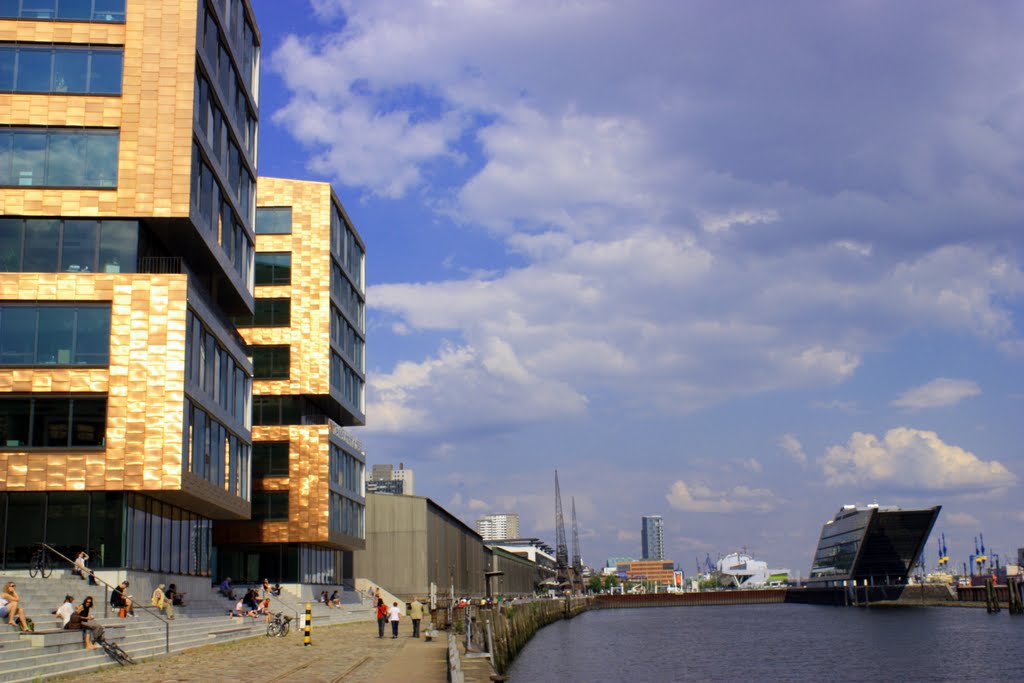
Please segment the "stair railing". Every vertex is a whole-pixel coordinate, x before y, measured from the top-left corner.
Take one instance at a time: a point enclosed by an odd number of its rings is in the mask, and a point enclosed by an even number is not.
[[[165,629],[165,653],[170,654],[170,637],[169,633],[170,625],[169,621],[161,614],[159,610],[154,611],[152,606],[142,604],[137,602],[130,594],[128,598],[132,599],[133,605],[141,608],[148,614],[155,617],[164,623]],[[107,607],[109,604],[109,593],[116,588],[95,574],[93,570],[86,568],[86,572],[91,576],[93,580],[103,585],[105,590],[105,617]],[[39,542],[38,545],[66,562],[74,568],[78,568],[75,562],[45,542]]]

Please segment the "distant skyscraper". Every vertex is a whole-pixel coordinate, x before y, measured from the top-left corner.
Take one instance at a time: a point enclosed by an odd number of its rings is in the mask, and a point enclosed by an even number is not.
[[[517,513],[491,513],[477,520],[476,529],[485,541],[510,539],[519,538],[519,518]]]
[[[664,543],[663,520],[661,516],[644,516],[642,519],[642,558],[646,560],[655,559],[664,559]]]

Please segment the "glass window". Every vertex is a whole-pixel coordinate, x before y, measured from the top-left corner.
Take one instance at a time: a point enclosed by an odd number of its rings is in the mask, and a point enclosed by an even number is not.
[[[69,48],[59,48],[54,51],[53,85],[47,89],[53,92],[85,93],[89,92],[89,50]]]
[[[14,447],[27,446],[30,441],[29,437],[30,423],[31,401],[27,399],[19,400],[0,400],[0,447]]]
[[[96,94],[120,94],[122,89],[123,52],[119,50],[92,50],[89,68],[89,87],[88,92]]]
[[[112,187],[116,186],[119,133],[116,129],[13,129],[8,129],[10,153],[0,155],[0,182],[7,185],[66,187]]]
[[[289,446],[288,442],[263,442],[252,444],[252,477],[276,476],[289,476]]]
[[[11,153],[11,184],[21,186],[45,185],[45,162],[47,139],[45,131],[37,130],[31,131],[11,129],[12,140]]]
[[[0,364],[9,365],[28,365],[34,363],[35,355],[36,308],[28,306],[8,306],[0,310]]]
[[[51,66],[53,53],[51,49],[24,48],[18,51],[17,70],[15,77],[15,91],[22,92],[50,92],[51,76]]]
[[[257,252],[255,256],[254,285],[287,285],[291,283],[291,252]]]
[[[291,207],[258,207],[256,210],[255,223],[255,230],[256,234],[291,234],[292,230],[292,211]]]
[[[14,81],[16,57],[17,51],[15,47],[8,45],[0,45],[0,92],[11,92],[14,88]],[[0,16],[2,16],[2,11],[0,11]]]
[[[23,221],[19,219],[0,218],[0,272],[20,272],[21,245]]]
[[[255,379],[289,379],[290,354],[290,346],[253,346],[251,349],[253,361]]]
[[[135,272],[138,246],[138,223],[134,221],[101,221],[100,233],[99,268],[101,272],[111,273],[128,272]]]
[[[70,272],[90,272],[96,260],[97,236],[98,221],[90,220],[66,220],[64,224],[61,262],[60,266],[62,270]]]
[[[69,440],[69,423],[70,401],[66,399],[34,399],[32,417],[32,436],[31,445],[35,447],[67,447]]]
[[[119,135],[115,134],[93,132],[86,134],[87,138],[85,156],[87,168],[84,179],[80,184],[86,187],[115,187],[117,182],[118,157]]]
[[[56,220],[34,219],[26,221],[24,256],[22,271],[27,272],[57,272],[58,241],[60,226],[60,222]]]
[[[73,406],[71,442],[71,447],[100,447],[105,445],[106,400],[93,399],[75,399]]]
[[[59,0],[58,9],[58,17],[62,19],[70,19],[87,20],[91,18],[92,10],[92,0]]]
[[[38,328],[36,358],[36,362],[40,364],[70,364],[74,340],[74,307],[40,306],[38,310]]]
[[[288,504],[289,496],[288,492],[278,492],[254,492],[252,495],[252,520],[288,520]]]
[[[92,0],[93,4],[92,20],[97,21],[125,22],[125,0]]]

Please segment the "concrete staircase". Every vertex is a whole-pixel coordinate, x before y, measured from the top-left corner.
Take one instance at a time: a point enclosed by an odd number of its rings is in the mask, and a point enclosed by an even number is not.
[[[104,617],[103,606],[108,598],[103,586],[91,586],[66,571],[55,571],[49,579],[29,578],[26,573],[18,572],[0,576],[0,584],[15,580],[27,616],[34,619],[37,634],[22,634],[4,623],[0,625],[0,683],[14,683],[40,680],[54,676],[90,671],[105,666],[116,666],[102,650],[86,651],[81,633],[58,630],[60,622],[50,613],[62,603],[66,594],[74,595],[76,605],[87,595],[92,595],[97,606],[94,614],[107,630],[109,640],[117,642],[136,660],[166,655],[168,638],[171,654],[213,643],[266,635],[265,619],[240,618],[227,616],[235,605],[211,588],[207,595],[186,595],[187,606],[176,608],[175,619],[166,622],[138,606],[135,618],[119,619],[110,607]],[[317,602],[312,605],[313,626],[360,621],[374,621],[373,608],[358,601],[333,610]],[[304,614],[304,602],[300,603],[296,596],[284,593],[280,600],[272,600],[272,610],[295,616]],[[301,637],[298,622],[293,622],[290,637]],[[140,605],[148,604],[148,596],[136,596]]]

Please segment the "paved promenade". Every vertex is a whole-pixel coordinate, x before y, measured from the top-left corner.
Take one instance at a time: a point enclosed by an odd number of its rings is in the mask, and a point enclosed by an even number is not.
[[[182,654],[148,660],[135,666],[105,669],[86,675],[77,675],[58,680],[86,683],[174,683],[239,680],[255,683],[310,683],[396,681],[439,683],[446,681],[446,637],[431,642],[410,638],[411,622],[402,621],[399,639],[392,639],[389,634],[379,640],[375,621],[313,628],[312,646],[304,648],[301,630],[294,630],[285,638],[255,638],[194,649]]]

